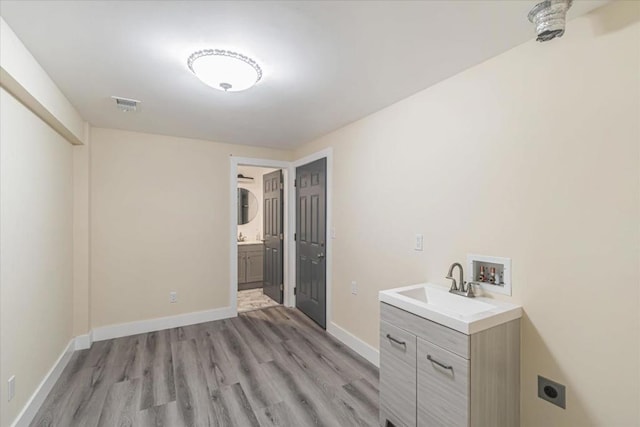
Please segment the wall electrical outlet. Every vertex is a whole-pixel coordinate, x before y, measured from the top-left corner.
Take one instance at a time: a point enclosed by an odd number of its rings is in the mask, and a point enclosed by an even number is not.
[[[551,403],[563,409],[566,409],[566,391],[565,386],[561,384],[546,378],[538,375],[538,397]]]
[[[423,251],[423,235],[421,234],[416,234],[415,237],[415,243],[414,250],[419,251]]]
[[[352,281],[351,284],[351,292],[353,295],[357,295],[358,291],[357,283],[356,281]]]
[[[169,299],[170,303],[177,303],[178,300],[177,293],[172,291],[169,295]]]
[[[15,374],[8,379],[8,401],[11,401],[15,395]]]

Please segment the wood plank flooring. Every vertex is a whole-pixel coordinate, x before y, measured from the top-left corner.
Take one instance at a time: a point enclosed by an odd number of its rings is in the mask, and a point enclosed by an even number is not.
[[[31,426],[87,427],[128,426],[204,427],[213,426],[293,426],[378,426],[378,369],[329,335],[299,311],[280,306],[244,313],[235,318],[93,343],[91,349],[76,352],[34,419]]]

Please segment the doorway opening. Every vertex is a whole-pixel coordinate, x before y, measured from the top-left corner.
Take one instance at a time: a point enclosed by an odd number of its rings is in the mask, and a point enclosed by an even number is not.
[[[237,172],[237,312],[243,312],[275,306],[283,304],[284,284],[284,183],[284,174],[281,168],[244,165],[238,165]]]
[[[332,193],[333,149],[328,148],[291,162],[266,159],[230,157],[230,250],[230,288],[229,307],[236,316],[238,312],[238,293],[251,287],[265,296],[265,289],[270,289],[276,298],[267,297],[288,307],[297,307],[330,333],[339,332],[332,323],[332,240],[335,236],[332,219]],[[280,201],[268,201],[274,185],[262,192],[262,206],[268,203],[280,205],[281,221],[276,219],[276,224],[281,224],[281,228],[273,227],[271,231],[264,229],[260,232],[260,239],[256,239],[259,230],[242,228],[237,217],[244,215],[240,210],[245,208],[243,199],[239,199],[238,189],[244,180],[242,176],[249,176],[264,186],[264,174],[281,171]],[[298,198],[307,196],[308,208],[316,209],[315,194],[300,191],[295,185],[298,172],[302,174],[299,182],[306,180],[315,187],[318,182],[324,182],[324,212],[324,225],[319,229],[312,225],[309,230],[311,240],[306,240],[300,245],[306,245],[305,249],[297,247],[296,234],[303,232],[304,224],[297,221],[301,206]],[[239,247],[251,244],[238,242],[241,230],[245,242],[254,242],[262,244],[263,279],[261,288],[251,283],[252,273],[247,276],[247,264],[244,260],[244,283],[239,283],[242,276],[242,257],[239,253]],[[316,293],[317,267],[323,269],[324,289],[324,303],[312,309],[317,300]],[[266,262],[274,262],[282,267],[282,275],[264,275]],[[253,167],[267,169],[261,178],[255,173],[243,173],[244,167]],[[274,243],[280,242],[280,246],[268,246],[267,239]],[[318,164],[323,172],[324,178],[316,173]],[[311,275],[302,269],[312,268]],[[321,315],[308,314],[314,310]],[[266,216],[263,211],[262,216],[263,224]],[[307,286],[311,282],[307,278],[314,282],[311,287]],[[297,257],[304,252],[303,258]],[[304,289],[297,289],[301,284]]]

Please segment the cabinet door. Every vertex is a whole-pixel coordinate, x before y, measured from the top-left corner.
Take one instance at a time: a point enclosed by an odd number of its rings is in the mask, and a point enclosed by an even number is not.
[[[418,406],[417,413],[419,427],[463,427],[469,425],[469,360],[463,358],[429,342],[418,338],[417,363],[417,396]]]
[[[380,325],[380,425],[384,427],[389,422],[398,427],[416,426],[416,336],[383,321]]]
[[[264,256],[263,250],[261,249],[259,250],[252,250],[247,252],[246,265],[246,282],[255,282],[263,280]]]
[[[246,279],[246,255],[243,251],[239,249],[238,254],[238,282],[239,284],[243,284],[247,282]]]

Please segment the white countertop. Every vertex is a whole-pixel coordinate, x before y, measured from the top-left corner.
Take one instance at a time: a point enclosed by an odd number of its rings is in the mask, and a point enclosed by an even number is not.
[[[470,298],[449,293],[449,288],[429,283],[423,283],[414,285],[381,291],[379,293],[379,301],[386,303],[416,315],[469,335],[520,318],[522,314],[522,306],[485,297]]]

